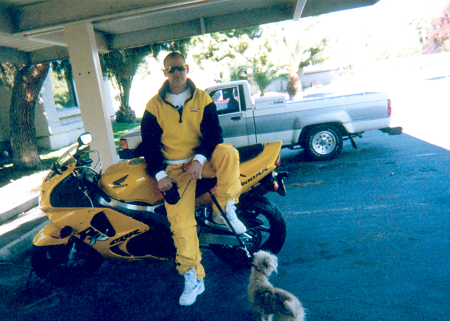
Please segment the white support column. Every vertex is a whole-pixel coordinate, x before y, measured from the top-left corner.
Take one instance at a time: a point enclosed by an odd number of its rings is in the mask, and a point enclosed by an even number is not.
[[[78,101],[85,131],[90,132],[93,137],[92,149],[99,151],[101,156],[104,169],[113,164],[118,162],[118,159],[114,143],[113,133],[105,93],[102,74],[94,31],[92,23],[88,22],[78,22],[64,26],[64,31],[73,72]]]
[[[307,0],[298,0],[297,3],[293,18],[294,21],[298,21],[300,18],[304,8]]]

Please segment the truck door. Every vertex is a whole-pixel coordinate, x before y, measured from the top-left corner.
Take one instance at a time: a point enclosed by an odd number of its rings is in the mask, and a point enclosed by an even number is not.
[[[209,93],[216,105],[219,117],[220,124],[223,130],[223,137],[226,143],[230,143],[235,147],[237,147],[250,144],[255,142],[254,130],[249,132],[247,128],[254,129],[252,109],[247,110],[245,103],[244,94],[240,84],[234,86],[225,87],[213,90]]]

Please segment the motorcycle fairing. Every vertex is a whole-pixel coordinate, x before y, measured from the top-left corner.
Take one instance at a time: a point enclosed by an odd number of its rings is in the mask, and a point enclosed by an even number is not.
[[[73,164],[68,165],[67,169],[61,175],[55,174],[52,170],[44,181],[41,187],[39,200],[39,204],[42,210],[42,211],[46,212],[47,209],[51,209],[52,207],[50,200],[50,198],[47,194],[53,191],[56,186],[63,180],[67,177],[72,174],[73,171],[76,166],[76,163],[71,163]]]
[[[51,222],[43,228],[35,237],[33,240],[33,244],[36,246],[43,246],[58,245],[65,244],[68,242],[68,238],[64,239],[59,239],[58,237],[58,233],[62,229],[53,223]]]
[[[149,230],[149,226],[124,215],[123,214],[112,209],[105,208],[100,212],[95,214],[90,221],[90,228],[98,232],[107,237],[105,240],[97,240],[93,246],[93,248],[99,252],[106,258],[110,258],[112,259],[117,258],[117,254],[113,252],[109,249],[116,246],[126,253],[127,252],[126,243],[133,238],[148,231]],[[89,237],[84,241],[89,244]],[[111,227],[113,231],[110,230]]]
[[[146,171],[146,164],[144,158],[138,158],[112,165],[106,169],[99,181],[99,187],[111,197],[117,200],[128,202],[144,202],[151,205],[155,205],[164,201],[163,197],[158,187],[157,181],[154,177],[150,177]]]
[[[146,164],[144,158],[136,158],[110,166],[103,174],[99,181],[99,187],[108,195],[114,199],[130,203],[137,203],[141,202],[152,205],[158,204],[164,201],[163,197],[158,187],[156,179],[148,175],[146,171]],[[240,166],[241,176],[242,194],[253,186],[261,179],[277,167],[274,164],[278,155],[278,151],[281,147],[281,141],[252,145],[242,148],[237,148],[240,154],[241,162]],[[209,203],[211,202],[209,197],[206,194],[203,198]],[[200,200],[197,204],[203,205],[204,202]]]
[[[261,180],[263,178],[273,171],[277,167],[274,164],[278,156],[277,150],[279,151],[281,147],[281,141],[274,141],[276,142],[264,143],[264,148],[262,152],[256,157],[251,160],[240,164],[240,171],[241,175],[240,179],[242,188],[241,193],[242,194],[246,192],[252,188],[256,187]]]

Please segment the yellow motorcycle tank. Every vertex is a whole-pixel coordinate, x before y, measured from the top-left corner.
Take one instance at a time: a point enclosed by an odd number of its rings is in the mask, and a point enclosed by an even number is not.
[[[103,174],[99,181],[99,187],[107,194],[114,199],[126,202],[144,202],[153,205],[164,201],[163,197],[158,187],[158,184],[156,179],[148,175],[146,171],[146,164],[144,158],[136,158],[109,166]]]

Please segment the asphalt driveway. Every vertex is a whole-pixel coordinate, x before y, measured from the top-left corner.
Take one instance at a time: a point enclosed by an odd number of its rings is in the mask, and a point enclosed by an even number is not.
[[[411,117],[397,124],[406,128],[407,134],[392,137],[377,131],[367,133],[362,140],[357,139],[358,149],[354,149],[346,141],[342,154],[334,161],[315,163],[305,161],[301,150],[282,150],[282,168],[290,173],[287,183],[288,195],[283,198],[275,194],[268,196],[285,215],[288,226],[287,242],[279,254],[279,274],[271,278],[272,283],[297,295],[308,311],[308,320],[448,320],[450,313],[450,189],[449,176],[450,151],[442,143],[434,142],[436,134],[420,140],[421,134],[438,133],[448,138],[448,128],[436,125],[442,123],[444,115],[438,115],[435,104],[427,109],[435,111],[421,118],[422,109],[413,103],[426,102],[422,98],[412,99],[398,96],[398,113]],[[207,273],[206,290],[192,307],[179,307],[178,300],[183,281],[170,263],[132,266],[104,264],[98,272],[91,277],[71,287],[53,288],[47,284],[39,285],[37,278],[28,278],[30,270],[28,257],[17,263],[0,263],[0,308],[2,320],[220,320],[253,320],[246,294],[249,270],[236,270],[222,263],[209,250],[205,250],[203,260]],[[26,288],[26,281],[31,281],[30,288]],[[445,100],[436,100],[445,106]]]
[[[299,297],[308,311],[308,320],[447,320],[450,313],[450,245],[449,168],[450,152],[407,135],[390,137],[380,132],[372,132],[358,142],[359,150],[354,150],[347,142],[340,158],[330,162],[310,163],[303,160],[303,151],[283,151],[283,168],[291,172],[287,184],[288,196],[283,198],[275,194],[270,196],[287,218],[288,232],[286,243],[279,255],[279,274],[271,279],[274,284],[292,292]],[[162,264],[131,266],[105,264],[95,275],[74,286],[56,289],[46,284],[39,287],[36,278],[31,278],[31,290],[26,290],[25,286],[30,269],[27,258],[15,264],[1,264],[0,299],[3,320],[138,320],[253,320],[246,294],[249,270],[234,270],[220,261],[208,250],[204,250],[204,263],[207,271],[206,290],[192,307],[180,307],[177,302],[183,283],[170,263]]]

